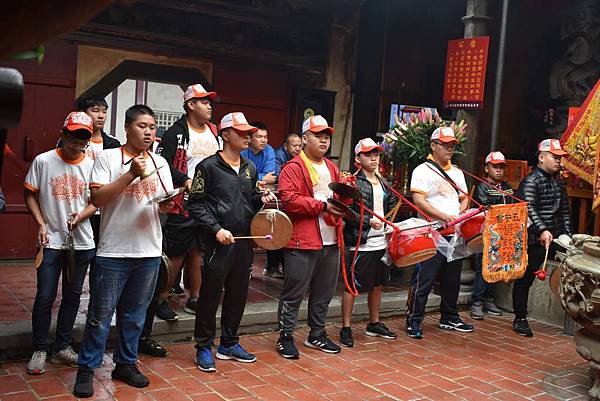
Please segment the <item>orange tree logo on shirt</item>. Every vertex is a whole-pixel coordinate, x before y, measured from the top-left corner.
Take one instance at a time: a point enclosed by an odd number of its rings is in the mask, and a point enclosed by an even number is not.
[[[100,152],[95,151],[92,147],[93,146],[88,146],[85,151],[87,157],[92,158],[90,159],[95,160]]]
[[[124,197],[129,198],[135,197],[138,202],[141,203],[142,199],[147,196],[149,197],[157,193],[157,180],[156,175],[143,180],[138,181],[129,185],[123,192]]]
[[[65,200],[69,202],[75,199],[82,198],[86,187],[85,182],[75,175],[71,175],[64,173],[66,174],[51,178],[50,185],[52,188],[52,195],[58,200]]]

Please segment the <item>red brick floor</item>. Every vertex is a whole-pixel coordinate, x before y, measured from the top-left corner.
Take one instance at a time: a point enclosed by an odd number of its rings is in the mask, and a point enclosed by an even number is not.
[[[275,351],[276,333],[242,336],[241,343],[258,356],[258,362],[251,364],[217,360],[217,373],[203,373],[196,368],[194,362],[195,351],[192,344],[166,344],[172,355],[165,359],[142,357],[139,368],[150,377],[151,385],[144,389],[136,389],[110,379],[110,372],[113,367],[109,354],[105,356],[103,368],[96,370],[95,400],[145,400],[164,401],[241,399],[284,400],[406,400],[410,399],[439,400],[586,400],[591,381],[587,376],[587,365],[575,353],[572,338],[562,334],[560,329],[534,322],[535,338],[527,339],[516,336],[510,329],[511,317],[490,318],[478,323],[475,333],[465,334],[442,331],[436,328],[438,315],[431,315],[424,320],[425,340],[412,340],[401,334],[397,340],[385,340],[367,337],[359,332],[363,325],[355,325],[356,346],[351,349],[345,348],[336,356],[299,346],[302,356],[298,361],[283,360]],[[41,376],[30,376],[25,373],[25,361],[0,363],[0,401],[44,400],[59,401],[75,398],[70,395],[76,373],[74,368],[49,365],[47,373]],[[398,318],[386,322],[390,328],[402,333],[404,319]],[[328,332],[337,340],[338,325],[331,325]],[[295,336],[299,343],[308,333],[303,328]]]
[[[32,261],[26,260],[24,261],[10,261],[0,263],[0,323],[5,323],[30,320],[36,292],[36,272]],[[253,278],[250,283],[248,298],[248,303],[273,301],[278,299],[283,281],[265,276],[261,273],[265,263],[265,253],[260,253],[255,255],[253,274]],[[86,277],[79,311],[80,317],[86,313],[89,299],[89,292],[88,283]],[[187,298],[183,297],[173,297],[170,301],[171,307],[177,311],[182,311]],[[384,292],[406,291],[406,286],[391,284],[385,287]],[[343,289],[343,284],[341,276],[336,295],[341,296]],[[58,300],[53,306],[53,316],[56,316],[59,305]],[[60,299],[60,284],[57,299]]]

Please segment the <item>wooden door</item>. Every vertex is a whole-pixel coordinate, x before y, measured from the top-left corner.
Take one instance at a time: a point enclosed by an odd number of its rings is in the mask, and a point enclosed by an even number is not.
[[[5,150],[4,163],[0,184],[7,199],[7,211],[0,215],[0,259],[12,259],[31,258],[35,256],[37,226],[28,213],[23,201],[23,183],[31,162],[36,155],[53,148],[57,141],[60,129],[67,114],[73,110],[73,102],[75,94],[75,82],[77,63],[77,51],[76,46],[60,39],[47,44],[45,59],[40,65],[35,61],[1,62],[2,65],[16,68],[23,74],[25,86],[23,111],[21,122],[17,128],[9,130]]]

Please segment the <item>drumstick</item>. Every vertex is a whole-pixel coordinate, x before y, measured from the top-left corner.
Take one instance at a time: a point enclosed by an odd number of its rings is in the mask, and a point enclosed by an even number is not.
[[[546,268],[547,261],[549,250],[549,246],[547,246],[545,250],[545,255],[543,265],[541,269],[541,270],[545,270]]]
[[[42,246],[41,245],[35,259],[34,266],[37,268],[39,268],[42,262],[43,258],[43,253],[44,247]]]
[[[241,239],[239,240],[246,239],[263,239],[272,240],[273,238],[274,237],[270,234],[266,234],[268,235],[260,236],[242,236],[232,237],[236,240]]]

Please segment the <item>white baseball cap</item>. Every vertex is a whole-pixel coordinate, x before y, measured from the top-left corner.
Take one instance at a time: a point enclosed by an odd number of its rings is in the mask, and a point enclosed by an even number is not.
[[[504,156],[501,152],[497,151],[495,151],[488,154],[485,159],[485,163],[496,164],[506,164],[506,160]]]
[[[302,129],[302,133],[309,131],[313,132],[317,132],[328,131],[330,135],[334,133],[334,129],[329,126],[325,118],[320,115],[316,115],[310,117],[303,122]]]
[[[437,140],[444,143],[452,143],[450,142],[458,143],[458,140],[455,135],[454,130],[450,127],[439,127],[435,129],[431,136],[431,141]]]
[[[371,138],[364,138],[359,141],[355,147],[354,151],[355,155],[357,155],[361,153],[366,153],[370,152],[376,148],[379,152],[383,152],[383,147],[379,145]]]
[[[546,151],[558,156],[563,156],[569,154],[562,149],[559,139],[545,139],[539,143],[538,147],[538,151]]]
[[[233,112],[225,115],[221,120],[219,128],[221,130],[227,128],[233,128],[237,131],[244,132],[255,132],[259,129],[250,125],[249,124],[245,116],[242,112]]]
[[[188,86],[184,94],[184,103],[191,99],[196,98],[203,98],[208,97],[212,102],[217,96],[217,92],[207,92],[204,87],[200,84],[196,84]]]

